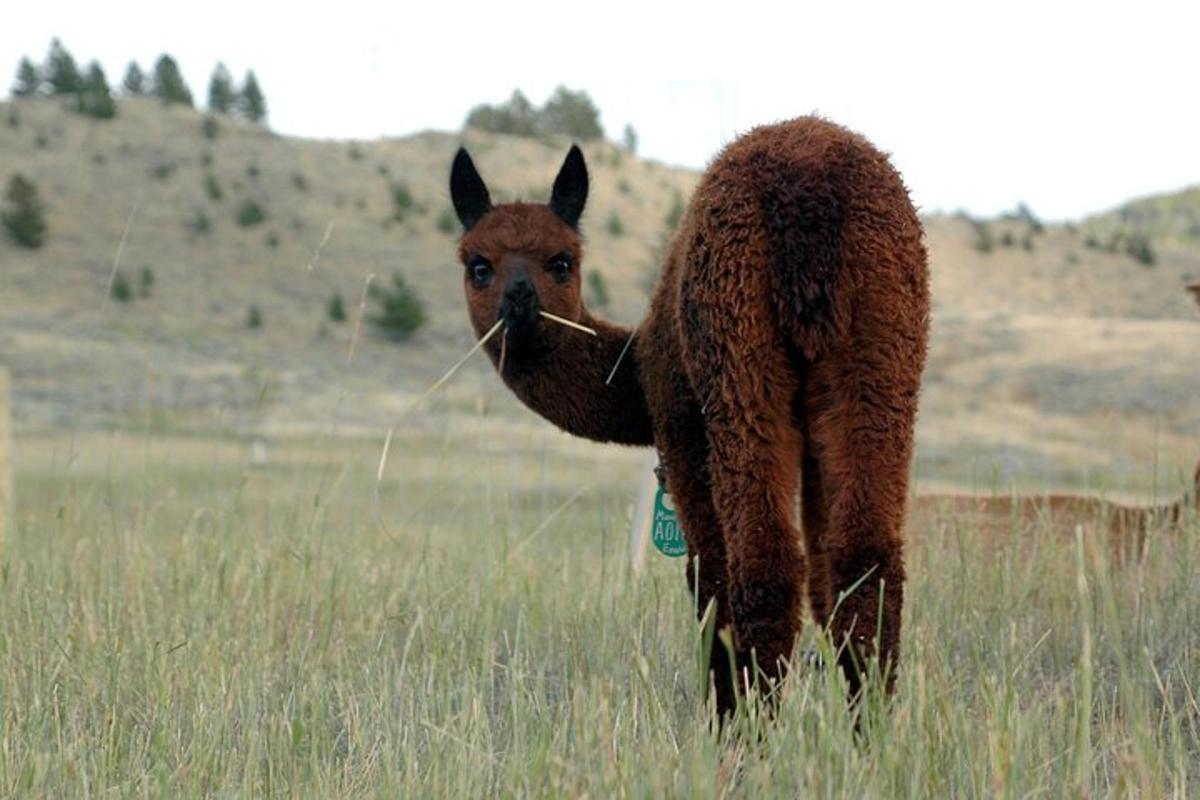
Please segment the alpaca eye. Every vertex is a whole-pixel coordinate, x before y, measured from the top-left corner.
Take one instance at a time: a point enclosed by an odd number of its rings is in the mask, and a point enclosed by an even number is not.
[[[490,284],[494,273],[493,267],[486,259],[480,258],[475,258],[468,264],[468,272],[472,281],[476,288],[484,288]]]
[[[565,283],[569,280],[572,264],[570,257],[565,255],[560,255],[555,257],[549,262],[548,267],[553,276],[558,283]]]

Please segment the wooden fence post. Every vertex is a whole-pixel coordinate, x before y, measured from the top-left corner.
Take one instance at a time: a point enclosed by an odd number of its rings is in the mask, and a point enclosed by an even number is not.
[[[12,446],[9,377],[8,372],[0,366],[0,555],[2,555],[7,532],[14,517],[13,481],[12,476]]]

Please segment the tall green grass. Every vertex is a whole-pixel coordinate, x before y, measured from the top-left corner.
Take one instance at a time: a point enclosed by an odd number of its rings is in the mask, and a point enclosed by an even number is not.
[[[276,449],[266,470],[247,470],[238,444],[218,439],[18,442],[18,529],[0,558],[0,796],[422,797],[533,796],[904,797],[1187,796],[1200,793],[1200,540],[1194,522],[1184,537],[1154,539],[1144,564],[1119,568],[1106,565],[1104,550],[1044,534],[986,554],[970,536],[913,532],[901,673],[892,702],[867,701],[858,735],[838,675],[809,671],[794,676],[772,722],[753,715],[718,736],[701,702],[697,629],[679,561],[653,556],[640,577],[628,570],[626,517],[636,478],[631,459],[551,446],[536,438],[497,445],[483,435],[394,440],[386,480],[375,493],[378,443],[300,443]]]

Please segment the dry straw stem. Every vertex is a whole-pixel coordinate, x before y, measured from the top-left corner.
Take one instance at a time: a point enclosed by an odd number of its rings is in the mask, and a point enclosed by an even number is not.
[[[131,210],[126,222],[115,253],[102,304],[102,314],[106,312],[111,295],[113,286],[127,237],[138,208],[139,203],[135,203]]]
[[[311,273],[318,262],[322,250],[329,240],[334,226],[334,220],[331,219],[325,228],[322,237],[317,245],[307,266],[306,272]]]
[[[363,288],[359,303],[353,332],[348,354],[347,363],[352,362],[358,339],[360,334],[362,323],[365,313],[369,287],[375,277],[375,273],[368,273],[365,279]]]
[[[620,353],[613,367],[605,381],[605,385],[609,385],[629,349],[636,334],[636,328],[630,335]]]
[[[504,324],[504,320],[498,320],[475,344],[470,350],[453,365],[431,386],[401,413],[400,417],[402,418],[414,410],[426,399],[435,393],[465,364],[467,360],[487,342]],[[382,479],[392,436],[393,428],[389,429],[381,456],[377,473],[376,490]]]
[[[593,336],[597,335],[596,331],[593,329],[550,313],[544,310],[539,313],[544,317],[564,325],[581,331],[589,334]]]
[[[498,373],[502,376],[504,372],[506,357],[507,328],[505,328],[502,335],[501,349],[498,366]]]

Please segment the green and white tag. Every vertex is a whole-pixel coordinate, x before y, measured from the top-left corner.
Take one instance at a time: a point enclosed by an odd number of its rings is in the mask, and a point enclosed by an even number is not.
[[[651,535],[652,542],[659,551],[668,557],[677,557],[687,555],[687,545],[675,509],[673,501],[665,487],[659,486],[656,495],[653,513]]]

